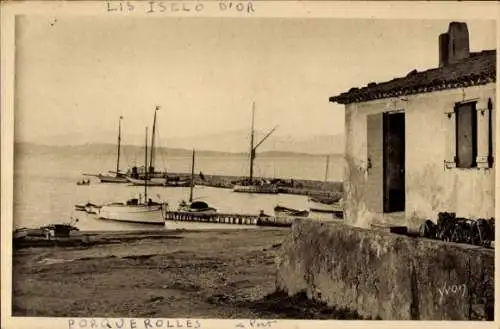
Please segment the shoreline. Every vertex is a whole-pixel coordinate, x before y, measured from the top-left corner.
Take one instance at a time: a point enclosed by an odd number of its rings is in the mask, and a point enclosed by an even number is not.
[[[278,186],[278,193],[285,194],[312,196],[319,197],[337,197],[342,194],[343,188],[343,183],[340,181],[325,181],[297,179],[288,179],[265,177],[255,177],[254,179],[258,180],[260,179],[271,180],[275,179],[287,183],[287,186]],[[203,179],[201,179],[199,173],[195,174],[194,181],[195,185],[231,189],[235,186],[234,182],[247,179],[249,178],[246,176],[215,175],[203,174]],[[192,174],[186,173],[168,173],[169,176],[179,177],[181,179],[189,179]]]
[[[12,302],[13,316],[116,317],[207,318],[317,318],[334,319],[359,318],[355,312],[330,308],[320,303],[308,300],[304,294],[290,297],[275,289],[276,259],[283,240],[291,231],[285,228],[233,229],[229,230],[220,228],[208,231],[199,230],[143,231],[134,232],[126,231],[77,231],[71,239],[83,241],[80,245],[27,247],[13,250],[13,297]]]

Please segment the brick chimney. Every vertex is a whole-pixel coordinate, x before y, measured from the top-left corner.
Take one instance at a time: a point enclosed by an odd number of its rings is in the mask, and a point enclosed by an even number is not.
[[[451,22],[449,25],[448,32],[440,35],[439,38],[439,67],[455,63],[463,59],[468,58],[470,53],[469,44],[469,35],[466,23],[460,22]]]

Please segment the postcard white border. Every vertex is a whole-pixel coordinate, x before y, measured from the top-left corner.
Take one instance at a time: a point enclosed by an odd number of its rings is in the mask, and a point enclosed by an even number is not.
[[[175,12],[171,11],[148,13],[143,10],[123,11],[109,11],[106,7],[107,1],[13,1],[1,3],[1,118],[1,206],[2,276],[1,285],[2,299],[1,308],[2,320],[1,327],[9,329],[40,328],[68,328],[68,318],[10,318],[12,278],[11,274],[12,258],[13,155],[14,79],[14,22],[15,15],[77,16],[75,15],[108,16],[201,17],[238,17],[242,18],[289,17],[350,19],[356,18],[391,19],[447,19],[451,20],[468,19],[499,19],[500,7],[496,2],[415,2],[321,1],[251,1],[255,11],[240,10],[222,10],[218,1],[203,1],[183,1],[191,4],[191,8],[198,3],[203,3],[203,10],[179,11]],[[271,328],[341,327],[378,327],[382,328],[393,327],[419,328],[426,325],[435,328],[498,328],[500,313],[500,306],[495,305],[495,322],[475,322],[379,321],[329,321],[281,320]],[[202,320],[202,328],[234,328],[241,320]],[[147,7],[147,1],[129,1],[139,8]],[[495,218],[499,218],[498,206],[500,195],[496,192],[496,201]],[[495,273],[496,290],[495,299],[499,297],[497,276]],[[500,175],[496,175],[496,191],[500,185]],[[497,48],[500,43],[499,27],[497,23]],[[496,134],[497,153],[500,138],[500,134]],[[141,319],[137,319],[137,328],[141,329]],[[500,265],[497,254],[495,261],[496,268]],[[231,1],[235,3],[249,3],[249,1]],[[168,4],[181,1],[161,1]],[[497,87],[497,100],[500,99],[500,92]],[[496,115],[498,128],[500,117]],[[497,64],[497,78],[500,71]]]

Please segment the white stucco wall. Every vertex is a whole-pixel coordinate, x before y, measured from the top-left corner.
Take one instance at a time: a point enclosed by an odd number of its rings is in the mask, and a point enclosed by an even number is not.
[[[457,216],[469,218],[485,218],[494,217],[495,184],[494,167],[490,169],[471,169],[445,168],[444,164],[450,144],[449,132],[454,133],[454,129],[445,113],[453,111],[455,103],[470,100],[486,102],[490,97],[493,102],[493,131],[495,135],[495,83],[485,85],[379,100],[346,105],[346,177],[344,186],[345,196],[345,220],[354,225],[365,227],[374,222],[391,222],[390,216],[373,213],[366,207],[367,155],[367,115],[394,110],[404,110],[406,131],[405,187],[406,191],[405,225],[416,226],[426,219],[436,220],[439,212],[455,212]],[[478,130],[478,140],[483,132]]]

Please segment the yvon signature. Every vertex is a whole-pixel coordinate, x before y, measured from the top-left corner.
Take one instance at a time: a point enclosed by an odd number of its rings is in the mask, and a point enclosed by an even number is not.
[[[459,285],[450,285],[449,286],[447,282],[445,282],[442,288],[438,288],[441,297],[448,296],[448,295],[461,296],[463,297],[465,294],[467,289],[465,284]]]

